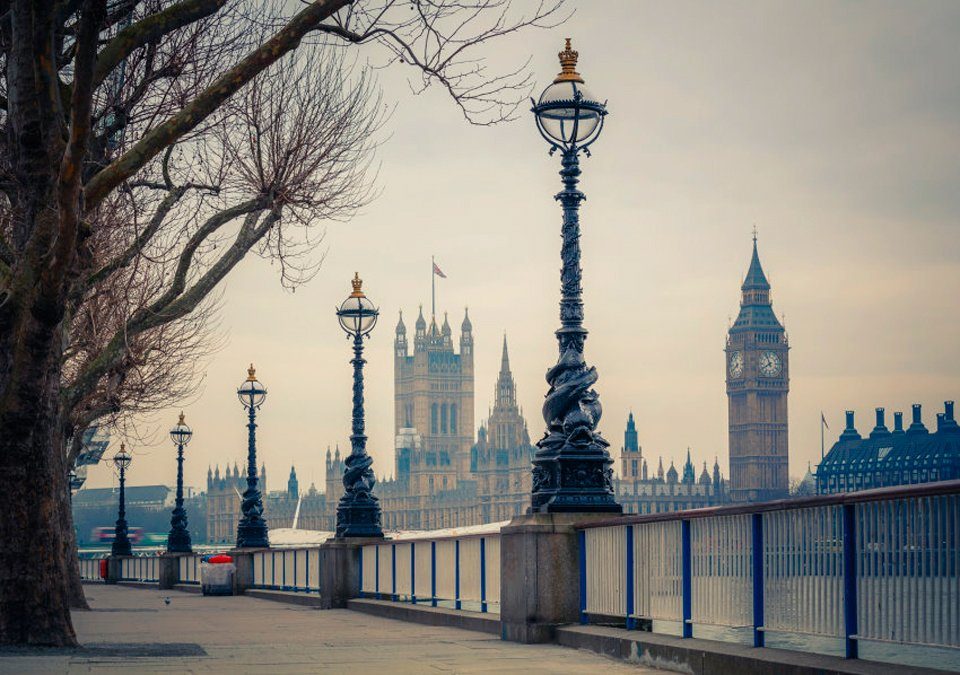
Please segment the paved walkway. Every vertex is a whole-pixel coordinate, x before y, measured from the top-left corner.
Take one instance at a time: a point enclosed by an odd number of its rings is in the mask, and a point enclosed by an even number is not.
[[[342,673],[524,673],[650,673],[654,671],[584,652],[552,645],[522,645],[503,642],[490,635],[451,628],[439,628],[386,619],[346,610],[324,611],[246,597],[207,598],[188,593],[108,586],[85,586],[92,612],[74,612],[74,624],[84,648],[62,652],[15,655],[0,651],[0,673],[174,672],[179,673]]]

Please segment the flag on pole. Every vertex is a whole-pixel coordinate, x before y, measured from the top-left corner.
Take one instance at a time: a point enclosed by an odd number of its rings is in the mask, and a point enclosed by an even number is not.
[[[433,273],[438,276],[442,278],[447,278],[446,276],[435,262],[433,262]]]
[[[829,426],[822,411],[821,412],[821,418],[822,424],[825,428],[829,429]]]

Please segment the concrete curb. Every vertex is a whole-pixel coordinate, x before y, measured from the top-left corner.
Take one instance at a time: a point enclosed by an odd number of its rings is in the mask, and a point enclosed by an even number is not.
[[[317,593],[297,592],[261,589],[248,589],[242,594],[245,596],[297,605],[315,607],[320,607],[321,603],[321,596]]]
[[[492,634],[499,637],[501,632],[500,616],[483,613],[415,605],[408,603],[384,601],[368,599],[350,599],[347,604],[348,609],[388,618],[435,626],[451,627]]]
[[[926,675],[942,674],[946,671],[858,660],[848,660],[837,657],[771,648],[757,649],[743,645],[699,639],[686,639],[658,634],[599,626],[568,626],[557,629],[557,643],[564,646],[587,650],[640,665],[695,675],[707,675],[717,673],[737,673],[741,675],[883,675],[897,674]]]

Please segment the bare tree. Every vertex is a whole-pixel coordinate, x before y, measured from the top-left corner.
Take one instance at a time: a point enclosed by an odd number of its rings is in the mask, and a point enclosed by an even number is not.
[[[369,155],[381,116],[367,70],[352,68],[350,54],[365,44],[380,45],[384,64],[400,61],[415,68],[418,89],[435,83],[444,87],[472,123],[508,120],[530,85],[523,68],[503,74],[490,73],[476,55],[483,42],[555,20],[557,7],[540,4],[525,16],[501,0],[310,1],[291,16],[271,16],[257,4],[223,0],[62,0],[55,2],[0,0],[0,116],[6,129],[0,160],[0,484],[9,509],[0,527],[0,644],[75,644],[69,611],[71,569],[63,552],[71,547],[66,472],[74,448],[68,442],[88,421],[158,405],[164,399],[163,356],[202,345],[211,293],[249,251],[279,260],[286,284],[308,279],[318,261],[310,259],[325,220],[349,218],[369,197]]]

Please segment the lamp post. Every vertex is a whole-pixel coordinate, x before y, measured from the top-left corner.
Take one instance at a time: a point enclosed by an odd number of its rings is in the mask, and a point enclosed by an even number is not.
[[[258,484],[255,437],[256,424],[255,417],[266,396],[266,390],[256,378],[253,363],[248,370],[248,377],[237,391],[238,397],[248,412],[248,450],[247,487],[242,496],[241,510],[242,516],[238,524],[236,548],[269,548],[268,529],[263,514],[262,499]]]
[[[112,460],[115,468],[119,470],[119,491],[118,518],[115,525],[115,535],[111,550],[111,556],[132,556],[131,544],[128,537],[128,526],[125,517],[125,473],[132,459],[125,449],[125,445],[121,443],[120,449],[114,456]]]
[[[607,450],[608,444],[596,429],[602,411],[597,392],[592,388],[598,378],[595,368],[586,364],[583,354],[587,330],[583,328],[583,307],[581,287],[579,206],[586,196],[577,189],[580,172],[578,155],[582,151],[589,157],[589,146],[599,137],[607,111],[605,106],[589,92],[576,68],[578,53],[572,49],[569,37],[564,50],[559,55],[562,70],[533,105],[537,128],[550,147],[550,154],[560,150],[563,190],[555,196],[563,207],[561,292],[560,311],[561,326],[556,332],[559,344],[559,361],[546,374],[549,388],[542,408],[547,429],[533,460],[531,513],[562,512],[622,512],[622,507],[616,502],[612,482],[612,461]]]
[[[381,526],[381,510],[377,499],[372,493],[376,478],[371,468],[372,458],[367,454],[363,404],[363,339],[369,335],[377,321],[378,310],[362,291],[362,281],[357,273],[352,281],[353,291],[337,310],[337,314],[341,328],[353,339],[353,396],[351,452],[345,461],[345,468],[343,478],[344,492],[337,507],[336,537],[383,537]]]
[[[186,425],[183,412],[181,411],[178,422],[170,431],[170,437],[177,449],[177,476],[176,499],[171,519],[171,529],[168,536],[167,551],[171,553],[192,553],[191,537],[188,528],[188,519],[183,504],[183,461],[184,447],[189,444],[193,433],[190,427]]]

